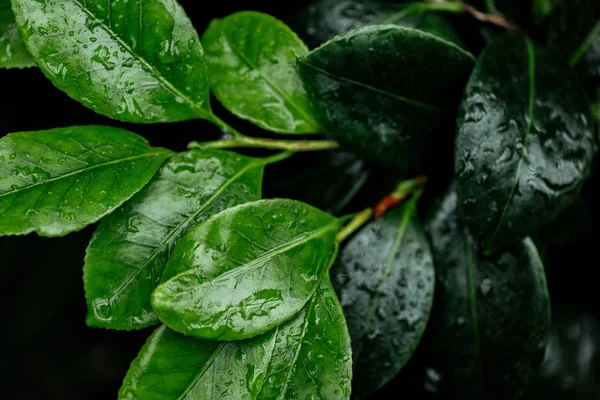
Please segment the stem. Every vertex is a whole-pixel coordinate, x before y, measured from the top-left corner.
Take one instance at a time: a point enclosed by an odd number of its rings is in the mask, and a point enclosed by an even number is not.
[[[329,140],[322,140],[308,141],[300,140],[296,141],[292,140],[280,140],[264,138],[259,138],[247,137],[241,136],[219,141],[203,142],[198,142],[194,141],[188,144],[188,149],[222,149],[246,147],[247,148],[258,148],[296,152],[327,150],[340,148],[337,142]]]
[[[231,137],[236,138],[244,138],[245,136],[227,123],[214,114],[211,113],[211,116],[209,120],[219,127],[227,140]]]
[[[486,0],[486,5],[489,13],[485,13],[478,10],[474,7],[461,1],[433,0],[424,0],[426,1],[423,5],[422,11],[436,11],[456,13],[467,13],[477,20],[486,23],[492,24],[503,28],[510,32],[523,33],[522,29],[506,20],[504,16],[497,11],[493,0]]]
[[[355,215],[351,221],[345,226],[340,230],[336,236],[336,240],[339,244],[346,239],[362,226],[369,220],[370,220],[373,214],[373,208],[368,208]]]
[[[382,199],[376,206],[374,212],[374,216],[378,218],[384,215],[389,210],[394,208],[403,203],[406,199],[412,195],[420,196],[422,189],[426,182],[427,178],[424,176],[419,176],[419,177],[399,183],[394,191]]]
[[[263,158],[265,164],[271,164],[279,162],[284,160],[294,155],[294,152],[284,151],[268,157]]]

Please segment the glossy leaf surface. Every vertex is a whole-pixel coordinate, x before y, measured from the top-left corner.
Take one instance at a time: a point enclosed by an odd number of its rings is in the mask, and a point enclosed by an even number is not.
[[[600,4],[594,0],[563,0],[557,4],[550,17],[548,33],[548,43],[559,52],[562,58],[576,65],[584,80],[594,79],[597,87],[600,83]]]
[[[422,336],[428,321],[433,301],[435,272],[430,248],[416,215],[416,199],[412,199],[409,203],[374,221],[358,232],[343,249],[333,271],[334,285],[340,297],[352,341],[355,377],[353,383],[353,397],[366,398],[393,378],[410,359]]]
[[[350,341],[341,308],[327,277],[312,299],[298,315],[291,320],[260,336],[243,341],[225,342],[206,341],[184,336],[162,326],[155,331],[132,364],[119,394],[119,399],[164,400],[221,399],[225,400],[330,399],[350,399],[351,359]]]
[[[265,164],[264,160],[245,157],[230,152],[214,150],[197,150],[178,154],[167,162],[147,186],[111,215],[104,218],[88,247],[84,269],[84,280],[88,305],[87,323],[92,326],[119,329],[137,329],[155,324],[159,322],[150,305],[150,296],[160,280],[170,254],[178,240],[200,222],[221,211],[233,206],[260,199],[262,178]]]
[[[111,212],[141,189],[151,178],[171,152],[160,148],[151,148],[144,138],[124,130],[99,126],[83,126],[42,131],[13,133],[0,140],[0,235],[25,234],[35,232],[43,236],[62,236],[93,223]]]
[[[306,28],[308,38],[316,47],[337,35],[359,26],[373,24],[395,24],[424,31],[443,38],[464,48],[464,43],[446,20],[438,13],[424,12],[412,3],[402,4],[369,0],[319,0],[309,6]]]
[[[30,55],[26,48],[21,36],[18,30],[13,13],[11,9],[11,4],[10,0],[0,0],[0,68],[19,68],[30,67],[34,65]]]
[[[205,339],[236,340],[249,338],[265,332],[287,320],[300,311],[311,297],[327,271],[328,263],[337,246],[335,239],[340,223],[336,218],[306,204],[291,200],[261,200],[228,209],[201,224],[180,240],[170,258],[161,283],[152,294],[152,306],[162,322],[174,330],[187,335]]]
[[[464,83],[473,65],[472,56],[454,45],[429,34],[417,30],[390,25],[374,25],[354,29],[333,39],[299,60],[300,73],[315,110],[328,133],[345,148],[373,161],[405,170],[419,168],[426,162],[422,154],[430,148],[436,134],[443,135],[440,131],[447,113],[448,105],[458,101]]]
[[[14,0],[13,5],[18,25],[33,59],[53,84],[73,98],[99,113],[122,121],[142,123],[177,121],[209,117],[210,113],[208,82],[202,48],[197,34],[181,6],[174,0],[131,1],[123,0]]]
[[[466,89],[457,122],[458,135],[456,143],[455,168],[459,200],[465,221],[477,238],[482,237],[487,253],[501,249],[544,227],[573,201],[589,172],[596,147],[592,129],[593,123],[589,114],[589,102],[577,76],[555,53],[534,45],[531,41],[511,36],[504,36],[495,40],[483,53]]]
[[[426,226],[431,242],[436,268],[436,287],[434,308],[430,322],[431,334],[431,371],[437,378],[438,390],[452,397],[460,395],[469,398],[502,399],[517,399],[524,394],[542,359],[550,329],[550,303],[543,266],[533,242],[529,238],[490,259],[480,256],[479,247],[459,220],[456,192],[450,191],[434,210]]]
[[[280,21],[268,15],[256,12],[240,12],[221,19],[217,19],[212,21],[202,40],[205,49],[212,91],[224,106],[238,116],[252,122],[265,129],[280,133],[315,133],[323,130],[312,114],[307,95],[296,72],[296,60],[308,52],[307,47],[292,30]]]

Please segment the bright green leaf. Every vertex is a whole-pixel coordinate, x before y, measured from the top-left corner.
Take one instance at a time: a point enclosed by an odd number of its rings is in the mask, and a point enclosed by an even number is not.
[[[54,84],[73,98],[99,113],[122,121],[144,123],[178,121],[199,118],[210,118],[209,91],[203,52],[198,35],[180,5],[174,0],[128,1],[91,0],[13,0],[13,7],[20,30],[35,62]]]
[[[178,154],[167,162],[149,184],[115,212],[103,219],[88,248],[84,270],[84,280],[88,305],[87,323],[92,326],[119,329],[137,329],[155,324],[159,322],[150,305],[150,296],[160,279],[171,251],[179,239],[200,222],[212,215],[230,207],[259,199],[265,161],[218,150],[197,150]]]
[[[477,237],[484,240],[487,253],[499,250],[542,228],[564,210],[576,197],[590,170],[596,147],[588,99],[577,75],[552,51],[536,46],[530,40],[506,35],[497,39],[483,52],[466,89],[457,122],[458,135],[456,140],[455,169],[459,202],[465,222]]]
[[[294,200],[260,200],[225,210],[199,225],[179,241],[170,258],[161,283],[152,294],[152,306],[161,321],[174,330],[187,335],[205,339],[236,340],[250,338],[271,329],[294,316],[309,300],[327,271],[328,263],[337,246],[335,237],[340,225],[339,220],[309,205]]]
[[[10,134],[0,140],[0,235],[26,234],[34,231],[43,236],[62,236],[81,229],[110,213],[141,189],[151,178],[171,152],[160,148],[153,148],[141,137],[125,130],[99,126],[84,126],[33,132],[23,132]]]
[[[295,33],[280,21],[268,15],[256,12],[240,12],[221,19],[213,20],[202,39],[208,65],[211,88],[221,103],[236,115],[252,122],[265,129],[280,133],[315,133],[323,130],[312,114],[307,96],[296,71],[296,60],[307,53],[308,49]]]
[[[353,398],[367,398],[391,380],[408,362],[421,339],[428,321],[433,301],[435,271],[430,248],[416,215],[416,197],[410,202],[367,225],[344,247],[333,270],[334,284],[341,301],[352,341],[355,377],[353,383]]]
[[[373,25],[355,29],[338,36],[299,60],[300,73],[315,110],[328,133],[344,147],[368,159],[404,170],[420,168],[435,157],[422,155],[432,151],[431,142],[452,142],[450,118],[453,104],[458,104],[463,85],[473,66],[473,56],[453,44],[432,35],[417,30],[391,25]]]
[[[426,225],[426,232],[430,235],[436,270],[436,286],[434,307],[429,325],[431,345],[430,374],[440,377],[433,389],[448,398],[491,399],[518,399],[524,394],[542,359],[550,330],[550,301],[546,283],[544,267],[533,242],[529,239],[524,240],[492,258],[480,256],[480,249],[460,220],[457,208],[457,197],[455,191],[450,191],[435,208]]]
[[[0,0],[0,68],[21,68],[30,67],[34,65],[30,55],[25,46],[17,27],[13,13],[11,9],[11,4],[10,0]]]
[[[346,400],[350,398],[351,362],[350,340],[341,308],[329,281],[326,277],[313,298],[295,318],[264,334],[245,341],[223,342],[206,341],[184,336],[169,329],[163,325],[155,331],[132,364],[119,393],[119,400],[193,400],[197,399],[244,400],[317,399]]]

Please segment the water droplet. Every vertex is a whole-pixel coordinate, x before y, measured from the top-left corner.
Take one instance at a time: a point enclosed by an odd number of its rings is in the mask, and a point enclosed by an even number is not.
[[[139,229],[133,224],[134,219],[133,217],[129,217],[126,222],[126,229],[128,232],[135,233],[139,232]]]
[[[93,311],[95,316],[100,320],[108,322],[112,320],[112,312],[113,314],[112,306],[108,300],[104,299],[98,299],[93,302]]]

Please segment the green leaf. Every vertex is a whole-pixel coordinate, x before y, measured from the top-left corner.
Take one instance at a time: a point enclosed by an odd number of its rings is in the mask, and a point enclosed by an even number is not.
[[[261,198],[261,186],[265,161],[218,150],[203,150],[180,153],[169,160],[146,187],[115,212],[103,219],[88,247],[84,269],[84,280],[88,305],[87,323],[91,326],[118,329],[139,329],[159,322],[150,305],[150,295],[159,282],[171,251],[179,239],[195,226],[212,215],[233,206]]]
[[[339,220],[317,209],[298,201],[277,199],[252,202],[223,211],[196,227],[180,240],[171,255],[161,283],[152,294],[152,306],[161,321],[174,330],[187,335],[205,339],[236,340],[250,338],[271,329],[294,316],[309,301],[328,269],[328,261],[337,249],[335,237],[341,224]]]
[[[430,237],[436,269],[436,287],[434,307],[430,323],[431,357],[431,373],[440,377],[438,390],[452,397],[462,396],[466,398],[517,399],[525,392],[543,357],[550,329],[550,303],[543,266],[533,242],[529,238],[492,258],[486,258],[479,255],[479,248],[459,219],[456,193],[452,190],[441,199],[425,226]]]
[[[174,0],[132,1],[86,0],[13,0],[13,10],[25,42],[36,63],[53,84],[73,98],[99,113],[122,121],[144,123],[181,121],[197,118],[211,118],[208,82],[202,48],[197,34],[181,6]]]
[[[281,169],[275,170],[265,189],[265,193],[270,192],[278,193],[278,197],[293,198],[307,203],[333,215],[339,215],[358,194],[365,185],[372,172],[372,165],[357,157],[344,151],[335,150],[324,152],[309,152],[299,153],[293,157],[281,163]],[[296,172],[293,174],[289,174],[290,169]],[[373,197],[373,192],[368,194]]]
[[[292,30],[280,21],[268,15],[256,12],[239,12],[222,19],[214,19],[202,39],[209,71],[211,87],[217,98],[225,107],[239,117],[248,120],[265,129],[280,133],[317,133],[323,130],[312,114],[307,96],[296,71],[296,60],[307,53],[308,49]]]
[[[329,281],[326,277],[313,298],[298,315],[288,322],[262,335],[245,341],[217,342],[196,339],[184,336],[162,326],[155,331],[131,366],[119,394],[119,400],[186,400],[199,399],[244,400],[248,399],[265,400],[294,399],[350,399],[351,359],[350,341],[341,308]]]
[[[125,130],[99,126],[81,126],[42,131],[11,133],[0,140],[0,235],[28,234],[34,231],[43,236],[62,236],[81,229],[110,213],[141,189],[152,177],[166,158],[173,154],[168,150],[150,147],[145,139]]]
[[[453,44],[429,34],[417,30],[390,25],[373,25],[352,30],[333,39],[299,60],[300,74],[316,111],[329,134],[346,148],[368,159],[405,170],[422,167],[426,158],[421,155],[431,150],[431,141],[437,139],[448,120],[449,105],[459,100],[462,86],[473,65],[473,57]]]
[[[24,44],[21,36],[18,30],[13,13],[11,9],[11,4],[10,0],[0,0],[0,68],[22,68],[34,66],[34,64]]]
[[[600,82],[600,4],[595,0],[563,0],[557,4],[550,17],[548,33],[548,43],[565,59],[569,61],[571,65],[576,65],[584,80],[595,79],[597,87]]]
[[[589,172],[596,147],[592,129],[593,123],[589,111],[589,101],[576,74],[553,52],[534,45],[530,40],[506,35],[495,40],[483,53],[465,91],[457,123],[458,134],[455,155],[455,169],[460,207],[464,212],[464,220],[476,237],[484,240],[486,254],[499,250],[542,228],[573,202]]]
[[[464,43],[448,22],[439,14],[423,11],[423,3],[411,3],[401,4],[367,0],[319,0],[309,7],[306,25],[306,33],[311,43],[319,45],[339,34],[343,33],[353,28],[365,25],[389,23],[421,30],[443,38],[461,47],[465,47]]]
[[[343,249],[333,271],[335,289],[339,295],[346,316],[352,343],[355,377],[353,383],[353,395],[357,398],[367,398],[391,380],[408,362],[421,339],[429,318],[433,300],[435,274],[430,247],[418,221],[416,211],[417,198],[413,198],[410,202],[367,225]]]

